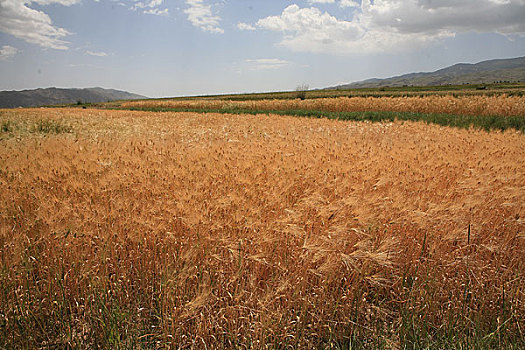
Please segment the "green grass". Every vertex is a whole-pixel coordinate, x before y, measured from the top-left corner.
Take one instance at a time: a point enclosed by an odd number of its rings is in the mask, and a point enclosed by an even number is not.
[[[387,111],[359,112],[333,112],[309,110],[257,110],[230,108],[226,109],[179,109],[155,107],[153,108],[131,108],[128,110],[159,112],[185,112],[208,113],[239,114],[268,114],[285,115],[302,117],[323,118],[354,121],[391,122],[398,120],[401,121],[422,121],[430,124],[434,124],[459,128],[471,128],[471,127],[488,131],[514,129],[525,133],[525,116],[510,116],[506,117],[498,116],[473,116],[442,114],[430,114],[410,112],[391,112]]]

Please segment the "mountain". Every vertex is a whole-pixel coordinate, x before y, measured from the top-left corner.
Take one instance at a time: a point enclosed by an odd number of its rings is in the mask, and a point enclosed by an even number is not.
[[[485,61],[475,64],[468,64],[462,63],[458,64],[432,72],[412,73],[384,79],[370,79],[329,88],[328,89],[374,88],[385,87],[420,86],[475,84],[483,84],[503,81],[514,82],[525,82],[525,57],[509,59],[498,59]]]
[[[77,89],[53,88],[17,91],[0,91],[0,108],[30,107],[47,105],[68,104],[80,102],[85,103],[89,103],[104,102],[116,100],[142,99],[147,97],[127,92],[110,89],[105,89],[97,87],[93,88]]]

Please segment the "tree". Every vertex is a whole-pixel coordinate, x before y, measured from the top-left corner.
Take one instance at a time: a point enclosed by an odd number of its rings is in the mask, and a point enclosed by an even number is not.
[[[296,87],[296,95],[298,99],[304,100],[306,97],[306,93],[309,89],[309,86],[306,84],[301,84]]]

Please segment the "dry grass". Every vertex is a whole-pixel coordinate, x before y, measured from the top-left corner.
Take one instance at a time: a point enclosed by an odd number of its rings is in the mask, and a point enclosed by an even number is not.
[[[122,108],[166,108],[189,109],[235,109],[265,111],[263,110],[310,110],[334,112],[388,111],[397,112],[441,113],[461,115],[506,116],[525,116],[525,96],[508,96],[504,95],[494,96],[469,96],[455,97],[448,95],[446,96],[409,97],[384,97],[380,98],[370,97],[351,97],[325,98],[301,100],[278,100],[227,101],[219,100],[154,100],[130,101],[122,104]]]
[[[525,256],[525,138],[522,133],[461,130],[416,123],[373,124],[290,117],[54,109],[0,111],[0,121],[12,126],[0,136],[0,347],[205,348],[521,348],[525,323],[524,272]],[[42,119],[64,132],[31,132]]]

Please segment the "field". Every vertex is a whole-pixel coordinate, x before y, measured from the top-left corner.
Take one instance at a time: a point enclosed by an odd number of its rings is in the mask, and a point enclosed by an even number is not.
[[[372,97],[351,97],[307,99],[303,100],[297,99],[291,99],[285,100],[281,99],[236,101],[214,100],[143,100],[126,102],[121,104],[121,108],[135,108],[150,109],[154,108],[173,109],[235,109],[255,111],[275,111],[282,110],[286,111],[305,110],[310,110],[332,112],[348,112],[381,111],[427,113],[438,113],[462,115],[489,116],[493,115],[509,117],[507,116],[525,115],[525,98],[518,96],[508,96],[504,95],[494,96],[477,96],[457,97],[449,96],[405,97],[378,98]]]
[[[305,99],[348,97],[417,97],[440,96],[452,95],[457,97],[466,96],[497,96],[501,95],[518,96],[524,96],[525,83],[497,83],[493,84],[478,84],[423,86],[369,88],[339,89],[303,90]],[[299,91],[285,91],[281,92],[272,92],[260,93],[189,96],[159,99],[160,100],[203,100],[201,99],[212,100],[243,101],[282,99],[295,99],[299,96]]]
[[[0,348],[45,348],[316,349],[518,349],[525,347],[525,139],[523,132],[511,128],[489,132],[475,128],[460,129],[413,121],[358,122],[323,118],[303,118],[273,114],[165,112],[68,108],[0,110]],[[484,108],[498,108],[496,117],[523,116],[523,96],[472,97],[504,99],[485,103]],[[302,110],[316,103],[332,105],[339,100],[308,100],[239,102],[249,104],[298,104]],[[195,102],[203,109],[213,102]]]
[[[263,100],[243,100],[243,95],[233,96],[231,100],[226,100],[221,98],[141,100],[107,104],[102,107],[107,108],[163,112],[167,111],[178,112],[184,112],[246,114],[256,114],[260,113],[336,119],[360,121],[391,122],[396,120],[413,121],[423,121],[440,125],[467,128],[475,127],[487,130],[501,130],[512,129],[525,132],[525,98],[518,94],[510,96],[506,94],[486,95],[482,93],[457,96],[450,94],[444,95],[440,93],[427,96],[381,97],[340,97],[297,99],[276,98]]]

